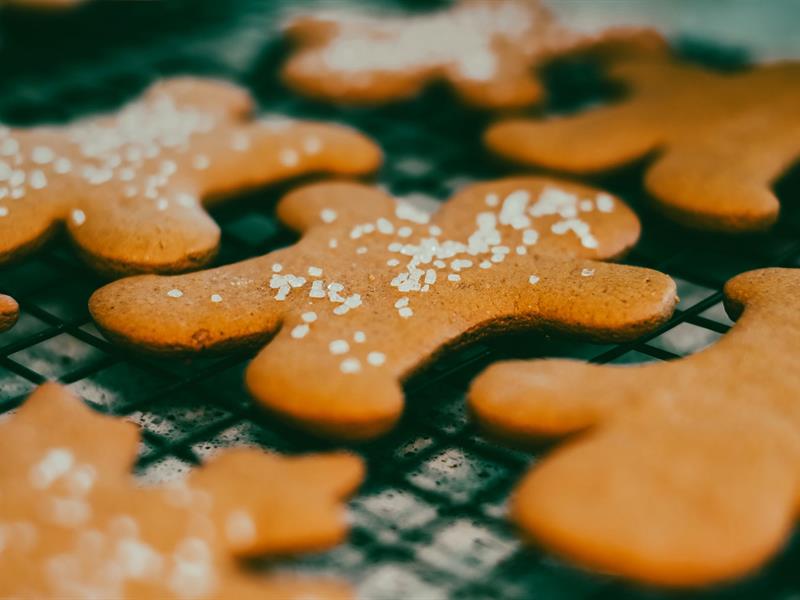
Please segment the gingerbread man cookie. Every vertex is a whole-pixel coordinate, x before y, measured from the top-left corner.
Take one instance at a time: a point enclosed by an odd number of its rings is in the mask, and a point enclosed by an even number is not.
[[[11,297],[6,295],[0,294],[0,333],[9,329],[16,323],[19,316],[19,307],[16,301]]]
[[[645,184],[659,210],[675,221],[697,228],[734,233],[768,229],[777,219],[780,205],[770,187],[800,155],[800,61],[756,66],[746,72],[720,73],[670,58],[666,53],[644,52],[637,55],[626,55],[611,61],[610,76],[626,85],[631,92],[622,102],[581,114],[542,120],[520,118],[498,123],[488,130],[484,139],[491,150],[514,161],[578,173],[587,173],[613,169],[657,151],[655,161],[647,167]]]
[[[539,462],[524,479],[513,497],[512,516],[524,532],[553,550],[586,565],[650,583],[678,586],[704,585],[743,576],[759,567],[783,545],[794,526],[800,493],[800,370],[797,357],[800,344],[800,269],[766,269],[738,275],[725,286],[727,310],[733,319],[741,316],[732,330],[713,347],[681,360],[635,366],[599,366],[564,360],[516,361],[496,364],[474,381],[470,395],[471,408],[485,428],[504,437],[529,440],[546,436],[575,435],[573,439]]]
[[[609,49],[616,45],[660,44],[660,38],[650,31],[617,28],[597,34],[582,33],[565,28],[538,0],[462,0],[449,10],[413,16],[370,16],[339,11],[313,15],[299,15],[288,21],[285,31],[299,48],[284,67],[283,78],[290,87],[309,96],[348,103],[376,104],[409,98],[433,81],[446,80],[467,103],[483,108],[511,108],[534,104],[542,98],[543,90],[534,69],[551,58],[591,48]]]
[[[136,458],[139,435],[134,425],[92,411],[60,385],[46,384],[33,393],[17,414],[0,425],[0,539],[3,543],[0,555],[0,596],[7,598],[169,598],[197,600],[223,598],[315,598],[337,600],[352,597],[347,586],[339,582],[273,575],[266,577],[249,574],[236,558],[316,550],[339,542],[347,530],[342,500],[354,491],[363,476],[363,466],[359,458],[343,453],[286,458],[255,450],[229,450],[193,472],[186,481],[159,487],[139,487],[128,473]]]
[[[432,218],[376,189],[358,184],[329,183],[307,186],[285,197],[277,206],[280,220],[304,235],[298,243],[262,257],[185,276],[128,278],[99,289],[90,300],[90,310],[99,327],[113,340],[132,347],[159,352],[191,352],[270,342],[247,369],[248,388],[265,407],[291,422],[323,435],[354,439],[373,437],[391,428],[403,410],[402,380],[448,345],[495,330],[524,327],[604,339],[630,339],[667,320],[675,304],[675,286],[671,278],[651,270],[593,262],[622,256],[636,242],[640,226],[634,214],[618,199],[596,189],[545,178],[512,178],[470,186],[444,205]]]
[[[381,162],[381,151],[361,134],[342,126],[274,118],[252,119],[253,104],[247,93],[234,85],[213,80],[181,78],[160,82],[147,90],[141,98],[116,113],[60,127],[38,127],[24,130],[0,127],[0,264],[37,248],[60,223],[65,221],[68,233],[86,259],[98,269],[114,274],[157,271],[173,272],[196,268],[211,260],[217,249],[221,232],[206,212],[206,207],[237,192],[314,172],[354,175],[372,172]]]

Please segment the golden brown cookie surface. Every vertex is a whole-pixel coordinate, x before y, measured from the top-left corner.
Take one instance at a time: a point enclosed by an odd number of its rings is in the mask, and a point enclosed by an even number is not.
[[[577,436],[537,464],[524,479],[513,498],[512,517],[525,534],[579,563],[646,582],[674,586],[704,585],[740,577],[755,570],[779,549],[794,525],[800,488],[797,466],[800,456],[800,372],[798,368],[800,269],[766,269],[742,274],[726,284],[726,304],[732,317],[741,316],[732,330],[715,345],[690,357],[670,362],[623,367],[591,365],[565,360],[517,361],[493,365],[473,383],[469,402],[480,423],[495,434],[518,440],[573,434]]]
[[[645,184],[658,208],[670,218],[692,227],[729,232],[742,232],[769,228],[778,217],[779,204],[770,187],[800,155],[800,62],[788,62],[756,66],[744,72],[719,73],[672,59],[663,53],[651,52],[612,60],[611,77],[629,87],[629,94],[622,102],[574,116],[544,120],[514,119],[496,124],[487,131],[484,139],[491,150],[514,161],[578,173],[587,173],[613,169],[657,151],[655,160],[647,169]]]
[[[138,487],[129,472],[137,453],[138,433],[131,424],[95,413],[62,387],[48,383],[37,390],[12,418],[0,424],[0,538],[4,545],[0,557],[0,593],[3,597],[36,598],[94,597],[99,598],[307,598],[342,599],[351,597],[348,587],[339,582],[274,575],[265,577],[246,573],[235,557],[314,550],[340,541],[346,530],[342,500],[356,488],[364,474],[360,459],[344,453],[287,458],[254,450],[230,450],[193,472],[186,481],[158,487]]]
[[[604,339],[631,338],[658,325],[671,315],[675,300],[674,281],[652,270],[593,262],[622,256],[638,239],[639,220],[619,199],[589,187],[543,178],[512,178],[469,186],[443,205],[432,217],[371,187],[341,182],[306,186],[282,199],[277,209],[281,220],[304,235],[298,243],[259,258],[184,276],[130,278],[99,289],[89,301],[94,320],[111,339],[133,347],[160,352],[189,352],[263,343],[275,336],[248,367],[247,380],[250,391],[269,410],[296,424],[325,435],[357,439],[376,436],[390,428],[401,415],[403,400],[401,381],[448,344],[494,330],[524,327]]]
[[[105,272],[120,273],[185,270],[201,266],[215,254],[219,241],[219,228],[206,212],[207,206],[234,193],[313,172],[326,172],[345,175],[365,174],[377,168],[381,160],[380,150],[363,136],[344,126],[271,118],[253,119],[251,99],[243,89],[216,80],[181,78],[167,80],[150,87],[141,98],[115,113],[62,126],[21,129],[0,128],[0,264],[25,254],[39,246],[60,222],[65,222],[69,235],[90,264]]]
[[[377,104],[411,97],[433,81],[446,80],[467,103],[484,108],[509,108],[530,105],[542,99],[543,91],[534,71],[537,66],[554,57],[594,46],[612,45],[617,43],[652,44],[656,36],[651,32],[621,28],[592,35],[571,30],[563,25],[537,0],[463,0],[450,9],[432,13],[409,16],[367,15],[341,11],[298,16],[289,21],[285,31],[298,47],[297,53],[289,59],[283,70],[284,80],[297,91],[313,97],[349,103]]]
[[[11,297],[6,295],[0,294],[0,333],[9,329],[16,323],[19,316],[19,307],[16,301]]]

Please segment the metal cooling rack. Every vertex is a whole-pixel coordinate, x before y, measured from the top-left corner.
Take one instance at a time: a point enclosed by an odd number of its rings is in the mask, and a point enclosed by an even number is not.
[[[768,235],[734,240],[688,233],[653,217],[641,200],[641,164],[595,181],[626,198],[643,218],[643,239],[627,262],[667,271],[678,283],[681,302],[673,319],[656,333],[630,344],[600,346],[519,334],[482,342],[445,356],[406,384],[408,407],[400,426],[385,439],[354,448],[368,460],[369,477],[351,507],[354,526],[348,542],[327,553],[267,566],[343,576],[353,581],[364,599],[506,598],[511,599],[589,598],[597,600],[676,597],[577,570],[533,549],[524,549],[503,517],[504,503],[515,482],[544,449],[531,453],[505,448],[480,437],[464,412],[467,383],[489,363],[502,358],[553,356],[582,358],[600,363],[634,363],[672,359],[693,353],[718,339],[730,326],[721,304],[721,286],[733,274],[766,265],[800,266],[800,211],[788,201],[779,227]],[[377,179],[396,194],[417,193],[441,201],[464,183],[514,172],[486,155],[478,141],[488,117],[457,107],[445,90],[433,90],[416,101],[380,110],[341,110],[297,99],[276,83],[275,70],[286,51],[273,33],[278,2],[267,0],[174,0],[166,2],[97,2],[68,15],[29,15],[8,11],[0,15],[0,120],[17,124],[62,120],[117,106],[158,77],[182,72],[224,76],[250,88],[266,111],[348,122],[376,138],[386,151],[387,163]],[[154,360],[129,354],[108,344],[95,329],[86,310],[87,297],[103,282],[86,269],[62,239],[25,262],[0,270],[0,291],[14,294],[23,308],[19,325],[0,337],[0,416],[12,412],[36,385],[52,378],[65,383],[98,410],[123,416],[143,426],[143,440],[137,472],[144,481],[157,482],[176,477],[219,448],[247,443],[290,454],[333,447],[270,422],[253,407],[242,386],[242,372],[250,356],[244,353],[188,362]],[[230,204],[213,213],[223,229],[221,264],[261,254],[295,239],[274,219],[274,203],[282,191],[273,189]],[[687,595],[694,598],[800,598],[799,547],[795,541],[758,576],[725,589]],[[548,111],[570,111],[588,98],[614,95],[590,65],[572,61],[550,69],[547,79],[554,92]],[[723,67],[734,67],[744,59],[741,53],[685,40],[681,47],[686,55]],[[778,183],[779,195],[787,201],[800,192],[800,173],[794,172]]]

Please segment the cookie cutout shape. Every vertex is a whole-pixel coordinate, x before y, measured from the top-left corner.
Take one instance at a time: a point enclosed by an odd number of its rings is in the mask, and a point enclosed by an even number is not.
[[[741,316],[730,332],[711,348],[678,361],[633,366],[600,366],[562,360],[496,363],[474,381],[470,395],[471,408],[484,427],[502,436],[528,440],[542,436],[578,435],[542,460],[526,475],[513,498],[511,515],[523,532],[555,551],[583,564],[646,582],[674,586],[703,585],[736,578],[755,570],[781,547],[794,525],[800,490],[800,371],[796,362],[800,345],[800,269],[763,269],[734,277],[725,287],[727,309],[732,318]]]
[[[318,549],[338,542],[347,531],[342,500],[356,489],[363,475],[363,466],[359,458],[342,452],[287,458],[256,450],[229,450],[191,473],[186,481],[159,487],[140,487],[129,474],[137,453],[139,435],[134,425],[96,413],[58,384],[46,384],[35,391],[14,416],[0,424],[0,538],[4,543],[0,558],[0,597],[51,598],[80,597],[109,598],[310,598],[340,599],[351,597],[347,586],[337,582],[249,574],[236,562],[237,557]]]
[[[545,120],[513,119],[493,125],[484,136],[489,149],[513,161],[579,173],[589,173],[616,168],[657,150],[658,156],[646,171],[645,184],[657,208],[671,219],[696,228],[734,233],[768,229],[778,218],[779,202],[769,187],[800,155],[800,61],[757,66],[743,73],[720,73],[670,59],[666,54],[653,52],[611,60],[610,76],[626,85],[631,92],[622,102],[581,114]]]
[[[0,294],[0,333],[9,329],[16,323],[19,316],[19,307],[16,301],[9,296]]]
[[[64,126],[23,129],[0,128],[0,265],[39,246],[62,220],[66,223],[68,233],[88,262],[100,270],[113,273],[161,271],[172,272],[196,268],[209,261],[218,249],[220,230],[204,209],[228,195],[316,171],[355,176],[373,171],[381,162],[381,151],[361,134],[342,126],[274,118],[252,119],[253,102],[244,90],[228,83],[206,79],[176,78],[153,85],[140,99],[111,114]]]
[[[651,31],[619,28],[592,35],[565,28],[538,0],[462,0],[449,10],[412,16],[371,16],[340,11],[293,17],[285,27],[285,32],[298,48],[283,68],[283,78],[290,87],[308,96],[348,103],[378,104],[412,97],[431,82],[446,80],[467,103],[483,108],[511,108],[537,103],[543,96],[542,86],[535,74],[535,67],[555,57],[591,48],[610,49],[617,44],[660,44],[659,38]]]
[[[401,414],[403,401],[401,381],[447,345],[495,330],[526,327],[603,339],[628,339],[659,325],[671,314],[675,300],[675,284],[669,277],[646,269],[604,264],[578,258],[606,259],[621,256],[635,243],[640,229],[636,217],[620,200],[593,188],[542,178],[513,178],[469,186],[444,205],[432,218],[374,188],[357,184],[326,183],[304,187],[284,198],[277,207],[280,220],[304,235],[295,245],[250,260],[185,276],[129,278],[103,287],[90,298],[90,312],[111,340],[133,347],[160,352],[187,352],[269,342],[247,369],[247,383],[251,392],[266,408],[293,423],[323,435],[353,439],[373,437],[391,428]]]

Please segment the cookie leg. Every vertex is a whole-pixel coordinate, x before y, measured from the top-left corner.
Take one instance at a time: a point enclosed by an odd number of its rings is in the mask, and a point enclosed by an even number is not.
[[[672,219],[694,227],[725,232],[765,230],[776,222],[780,207],[778,200],[770,188],[772,180],[780,174],[786,162],[781,154],[776,155],[767,148],[760,152],[754,152],[756,161],[726,140],[722,142],[702,144],[693,143],[691,147],[674,146],[656,161],[647,173],[645,182],[659,209]]]
[[[335,340],[319,327],[306,339],[296,339],[293,335],[295,323],[285,323],[279,335],[259,353],[247,369],[246,377],[247,387],[256,399],[269,411],[290,423],[325,437],[356,440],[372,438],[391,429],[400,417],[404,405],[403,392],[397,373],[388,364],[372,365],[367,357],[355,358],[339,351],[335,345],[329,346],[327,339]],[[324,321],[313,324],[324,327],[328,324]],[[318,338],[326,339],[326,343],[320,345]]]

